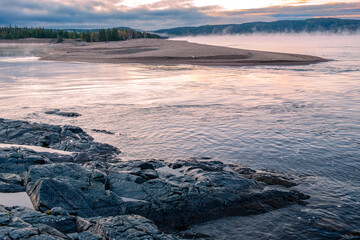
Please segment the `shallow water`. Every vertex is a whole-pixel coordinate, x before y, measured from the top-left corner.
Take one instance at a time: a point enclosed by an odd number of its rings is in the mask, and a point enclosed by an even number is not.
[[[350,238],[360,232],[360,70],[360,47],[359,36],[299,36],[269,35],[265,36],[232,36],[187,38],[191,41],[243,48],[317,55],[335,61],[305,66],[267,66],[232,68],[227,67],[173,66],[148,66],[137,64],[125,64],[121,65],[47,62],[37,60],[29,50],[19,46],[0,45],[0,117],[56,124],[73,124],[83,128],[98,140],[117,146],[122,150],[122,158],[126,160],[152,158],[170,159],[206,156],[226,162],[238,162],[257,169],[270,169],[303,175],[302,182],[296,189],[312,196],[307,206],[294,206],[256,216],[227,218],[197,226],[193,230],[210,234],[216,239],[336,239],[341,237]],[[70,118],[43,114],[46,110],[54,108],[81,113],[82,117]],[[112,135],[93,132],[92,129],[106,130],[116,134]],[[40,51],[36,46],[35,53]]]

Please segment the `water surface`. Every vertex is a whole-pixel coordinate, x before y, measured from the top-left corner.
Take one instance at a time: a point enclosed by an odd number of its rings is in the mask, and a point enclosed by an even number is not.
[[[359,36],[292,36],[276,35],[250,36],[231,36],[186,38],[190,41],[242,48],[317,55],[335,61],[305,66],[265,66],[232,68],[228,67],[172,66],[149,66],[138,64],[97,64],[48,62],[40,61],[21,46],[11,48],[0,44],[0,117],[56,124],[72,124],[82,127],[99,141],[106,142],[119,147],[123,160],[153,158],[170,159],[206,156],[225,162],[241,163],[257,169],[268,169],[287,172],[302,176],[302,182],[297,189],[311,196],[308,206],[293,206],[256,216],[227,218],[197,226],[193,230],[210,234],[216,239],[333,239],[354,237],[360,230],[360,82],[360,47]],[[68,118],[43,114],[46,110],[54,108],[81,113],[80,118]],[[106,130],[116,134],[112,135],[93,132],[92,129]]]

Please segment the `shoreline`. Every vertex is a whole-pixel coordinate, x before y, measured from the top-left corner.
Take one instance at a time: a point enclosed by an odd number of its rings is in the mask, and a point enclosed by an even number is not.
[[[264,171],[257,171],[240,164],[228,164],[208,158],[193,158],[182,160],[159,160],[155,159],[124,161],[118,156],[120,150],[111,145],[96,141],[80,127],[67,125],[52,125],[0,118],[0,143],[7,143],[0,145],[0,193],[18,193],[29,197],[34,209],[15,206],[4,206],[0,204],[0,224],[3,228],[0,234],[0,240],[19,230],[27,238],[37,235],[41,236],[56,236],[61,239],[99,239],[131,239],[135,236],[146,236],[146,239],[183,239],[179,231],[186,229],[197,224],[230,216],[245,216],[264,213],[296,204],[303,205],[311,197],[292,188],[300,182],[301,178],[294,175]],[[186,239],[192,239],[193,235],[187,235]],[[78,235],[88,236],[82,238]]]
[[[104,63],[122,64],[123,63],[135,63],[155,65],[176,65],[183,64],[209,66],[232,66],[230,67],[243,66],[272,65],[305,65],[329,61],[320,57],[306,55],[248,50],[193,43],[184,41],[157,39],[136,39],[127,41],[111,42],[100,42],[92,43],[76,42],[71,40],[67,40],[62,43],[56,44],[49,44],[49,46],[40,57],[40,60],[71,62]]]

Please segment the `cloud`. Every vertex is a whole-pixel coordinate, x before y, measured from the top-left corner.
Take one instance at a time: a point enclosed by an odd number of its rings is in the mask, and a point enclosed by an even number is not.
[[[192,0],[179,1],[165,0],[158,1],[154,3],[145,4],[134,7],[125,6],[123,0],[90,0],[86,1],[80,0],[16,0],[8,1],[0,0],[0,25],[37,26],[41,26],[58,28],[90,28],[105,27],[126,26],[148,30],[181,26],[192,26],[208,24],[216,24],[239,23],[254,21],[270,21],[284,19],[301,19],[315,17],[338,17],[359,18],[360,7],[360,3],[340,3],[316,5],[288,5],[254,9],[231,11],[225,10],[218,6],[195,7]]]

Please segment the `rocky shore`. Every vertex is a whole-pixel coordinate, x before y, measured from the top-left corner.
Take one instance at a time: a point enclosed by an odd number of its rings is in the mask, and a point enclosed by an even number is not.
[[[0,192],[27,192],[35,210],[19,207],[10,207],[0,206],[0,239],[173,239],[192,238],[196,236],[181,236],[178,232],[194,224],[228,216],[259,214],[294,204],[304,204],[309,197],[290,188],[298,183],[295,178],[284,174],[270,172],[256,171],[241,165],[229,164],[209,159],[194,159],[169,161],[159,160],[141,160],[126,162],[117,157],[120,151],[116,148],[107,144],[95,142],[93,138],[78,127],[70,126],[59,126],[0,119],[0,184]]]

